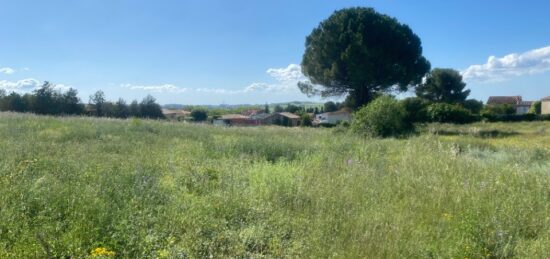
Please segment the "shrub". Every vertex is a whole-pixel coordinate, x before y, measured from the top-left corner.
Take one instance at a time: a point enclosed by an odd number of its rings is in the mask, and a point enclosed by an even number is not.
[[[484,102],[473,99],[468,99],[463,102],[463,107],[470,111],[473,114],[479,114],[483,108],[483,103]]]
[[[312,119],[310,115],[308,114],[303,114],[301,117],[301,126],[312,126]]]
[[[482,109],[481,114],[484,117],[490,117],[498,115],[512,115],[516,113],[516,108],[511,105],[506,104],[503,104],[499,105],[487,105]]]
[[[427,107],[427,112],[428,116],[432,122],[457,123],[466,123],[473,122],[474,118],[470,111],[461,106],[456,104],[438,103],[434,103]]]
[[[353,121],[351,125],[351,130],[356,133],[372,137],[384,137],[397,136],[403,134],[412,129],[412,125],[406,122],[406,110],[400,102],[389,96],[381,96],[355,113]]]
[[[541,113],[541,101],[535,101],[531,106],[528,112],[528,113],[532,114],[536,114],[540,115]]]
[[[417,97],[409,97],[411,98],[406,98],[401,101],[407,113],[406,121],[409,123],[428,122],[429,120],[426,109],[431,103],[431,102],[423,98]]]
[[[192,113],[190,114],[193,119],[193,121],[204,121],[206,120],[208,116],[207,111],[200,109],[196,109],[190,112]]]

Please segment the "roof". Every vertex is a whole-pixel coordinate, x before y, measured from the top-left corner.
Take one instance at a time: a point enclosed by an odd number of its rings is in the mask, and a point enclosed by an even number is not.
[[[349,110],[344,108],[345,109],[341,109],[337,111],[324,113],[324,115],[336,115],[345,114],[349,115],[351,114]]]
[[[242,115],[249,116],[254,115],[260,113],[264,112],[262,111],[264,110],[254,109],[249,109],[251,110],[246,110],[241,112]]]
[[[286,112],[280,112],[282,113],[278,113],[282,116],[292,119],[298,119],[301,117],[297,115],[292,113]]]
[[[225,114],[227,115],[223,115],[222,114],[221,119],[227,120],[232,119],[250,119],[248,118],[250,117],[239,114]]]
[[[259,114],[255,114],[249,117],[252,119],[259,119],[261,120],[272,116],[274,114],[262,113],[257,113]]]
[[[522,97],[520,96],[490,96],[487,102],[488,105],[503,104],[517,105],[521,103],[522,101]]]
[[[183,115],[181,116],[189,115],[190,113],[189,111],[181,110],[162,109],[162,113],[165,115]]]
[[[531,101],[523,101],[519,104],[517,105],[520,106],[529,106],[527,107],[533,106],[531,105],[535,102]]]
[[[550,96],[548,96],[546,97],[541,99],[541,101],[550,101]]]

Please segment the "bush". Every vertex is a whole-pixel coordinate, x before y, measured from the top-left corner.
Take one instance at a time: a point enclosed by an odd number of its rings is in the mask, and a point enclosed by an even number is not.
[[[500,115],[513,115],[517,112],[514,106],[506,104],[502,104],[500,105],[487,105],[482,109],[481,114],[484,117],[490,117]]]
[[[411,98],[406,98],[401,101],[407,113],[406,121],[411,124],[421,122],[428,122],[429,118],[427,114],[427,107],[432,103],[424,98],[416,97],[409,97]]]
[[[533,114],[535,114],[540,115],[541,113],[541,101],[535,101],[531,106],[528,112],[528,113]]]
[[[301,126],[312,126],[312,119],[310,115],[308,114],[303,114],[301,117]]]
[[[485,114],[483,115],[483,119],[490,122],[516,122],[531,121],[544,120],[542,116],[534,114],[526,113],[528,114],[501,114],[503,115]]]
[[[471,113],[470,111],[461,106],[456,104],[440,103],[434,103],[427,107],[427,112],[428,116],[432,122],[451,123],[469,123],[475,121],[475,117]]]
[[[351,130],[356,133],[372,137],[386,137],[402,135],[412,129],[412,125],[406,122],[407,113],[402,103],[389,96],[381,96],[355,113],[353,121],[351,125]]]
[[[200,109],[196,109],[190,112],[192,113],[190,114],[193,120],[193,121],[197,121],[197,122],[201,121],[205,121],[208,117],[207,111]]]
[[[463,107],[470,111],[473,114],[479,114],[483,108],[483,103],[484,102],[473,99],[468,99],[463,102]]]

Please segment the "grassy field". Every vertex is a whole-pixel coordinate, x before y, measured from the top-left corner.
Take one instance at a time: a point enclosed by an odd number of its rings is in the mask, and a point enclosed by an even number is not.
[[[550,258],[550,122],[458,125],[429,125],[421,128],[419,134],[406,139],[364,139],[348,134],[342,128],[324,129],[264,127],[256,128],[228,128],[155,121],[82,118],[60,118],[4,113],[0,115],[0,258],[23,258],[108,256],[142,258],[266,257],[403,258]]]

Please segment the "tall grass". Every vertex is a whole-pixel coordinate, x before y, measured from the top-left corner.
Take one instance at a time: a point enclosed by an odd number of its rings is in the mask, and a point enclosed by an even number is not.
[[[445,258],[550,257],[550,148],[550,134],[544,130],[550,123],[478,124],[467,126],[431,125],[420,135],[406,139],[366,139],[329,129],[263,127],[257,128],[228,128],[142,120],[118,120],[83,118],[60,118],[4,113],[0,115],[0,258],[75,257],[91,257],[98,248],[113,252],[119,257],[185,258],[190,257],[327,257],[347,258],[368,257],[441,257]],[[514,134],[484,134],[483,131],[514,132]]]

